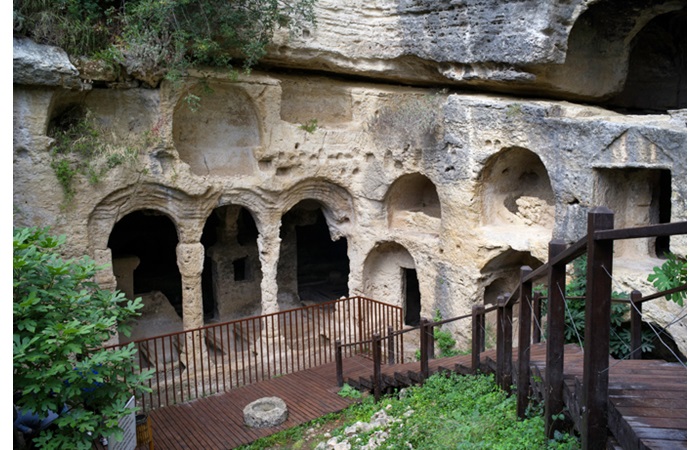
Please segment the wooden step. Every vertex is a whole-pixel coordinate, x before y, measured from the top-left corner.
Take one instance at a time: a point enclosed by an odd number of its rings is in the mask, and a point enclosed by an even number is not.
[[[401,386],[402,387],[406,387],[411,386],[415,383],[408,376],[408,375],[402,372],[395,372],[394,374],[394,378]]]
[[[471,367],[464,365],[460,363],[456,363],[458,364],[455,364],[454,370],[458,373],[462,375],[469,375],[473,374]]]

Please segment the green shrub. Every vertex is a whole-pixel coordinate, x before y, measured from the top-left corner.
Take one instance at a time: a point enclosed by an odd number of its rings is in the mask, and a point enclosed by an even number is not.
[[[631,333],[625,320],[628,316],[630,307],[628,303],[613,302],[611,306],[610,341],[610,355],[616,358],[625,358],[632,350],[630,346]],[[566,301],[565,324],[565,342],[580,344],[584,342],[585,328],[585,299],[571,299]],[[586,281],[587,259],[584,255],[573,261],[573,271],[565,289],[565,297],[586,297]],[[650,352],[653,348],[653,336],[651,331],[643,329],[642,338],[642,352]],[[628,299],[629,295],[625,293],[613,292],[611,298],[622,299]],[[546,296],[548,291],[539,285],[536,290]],[[546,310],[546,299],[541,307]]]
[[[118,425],[119,418],[132,412],[123,408],[134,393],[150,392],[144,385],[153,372],[138,373],[134,357],[136,350],[133,344],[120,349],[102,349],[103,344],[118,332],[128,334],[127,320],[137,315],[142,305],[140,300],[127,300],[122,293],[100,290],[94,281],[97,268],[91,259],[63,260],[57,252],[64,239],[50,236],[45,229],[14,229],[13,244],[13,389],[17,397],[15,404],[21,411],[30,411],[46,417],[49,410],[60,414],[53,427],[42,431],[33,439],[34,448],[53,449],[89,449],[97,436],[112,436],[119,441],[123,434]]]
[[[346,382],[340,390],[339,389],[338,395],[344,398],[349,398],[358,399],[362,397],[362,393],[348,384]]]
[[[160,76],[169,73],[172,79],[181,79],[190,66],[230,67],[231,59],[239,59],[244,69],[249,69],[263,56],[277,29],[286,28],[292,36],[300,32],[302,28],[315,22],[313,7],[316,0],[297,0],[281,2],[274,0],[264,0],[252,2],[223,2],[216,0],[136,0],[125,2],[90,0],[22,0],[13,2],[13,28],[15,33],[27,36],[40,43],[63,47],[70,55],[100,58],[111,64],[124,64],[131,72],[146,72]]]

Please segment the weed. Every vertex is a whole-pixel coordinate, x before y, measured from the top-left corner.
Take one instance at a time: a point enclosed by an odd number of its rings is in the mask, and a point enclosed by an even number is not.
[[[66,204],[70,202],[76,193],[75,183],[78,176],[84,176],[90,184],[98,184],[110,170],[126,163],[135,164],[138,157],[136,146],[144,146],[144,142],[136,142],[135,146],[123,145],[124,142],[114,143],[115,139],[109,136],[99,125],[97,120],[89,110],[84,111],[79,108],[73,108],[66,111],[62,116],[55,120],[49,132],[54,141],[50,151],[51,160],[50,164],[64,193],[64,200]]]
[[[339,390],[338,395],[344,398],[349,398],[358,399],[362,397],[362,396],[361,392],[354,388],[349,385],[350,384],[345,383],[341,389]]]
[[[311,119],[305,123],[300,125],[299,127],[300,129],[309,133],[312,134],[318,129],[318,123],[317,119]]]

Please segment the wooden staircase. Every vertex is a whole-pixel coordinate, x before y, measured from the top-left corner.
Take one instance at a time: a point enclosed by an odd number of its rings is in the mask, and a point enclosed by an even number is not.
[[[420,361],[408,363],[382,366],[381,381],[381,393],[387,393],[407,387],[422,384],[424,379],[420,369]],[[439,372],[454,373],[465,375],[474,374],[470,355],[460,355],[456,356],[429,360],[429,376]],[[373,391],[375,384],[374,377],[369,370],[367,374],[344,377],[344,382],[352,387],[361,391]],[[480,373],[496,373],[496,350],[490,350],[481,353]]]

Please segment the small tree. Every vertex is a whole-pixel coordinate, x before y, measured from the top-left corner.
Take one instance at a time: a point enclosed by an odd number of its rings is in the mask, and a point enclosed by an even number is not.
[[[140,373],[133,357],[136,351],[133,345],[117,349],[102,349],[103,344],[116,332],[128,333],[127,320],[137,315],[142,305],[140,299],[127,300],[122,293],[100,289],[93,280],[97,269],[95,262],[86,257],[79,260],[63,260],[57,251],[65,239],[50,236],[47,230],[32,228],[14,229],[13,250],[13,388],[18,397],[16,407],[45,417],[51,411],[59,414],[52,427],[41,432],[32,439],[35,446],[48,449],[89,449],[97,436],[111,436],[120,441],[122,433],[117,420],[131,412],[123,407],[134,393],[147,392],[144,382],[151,376],[152,372]]]

